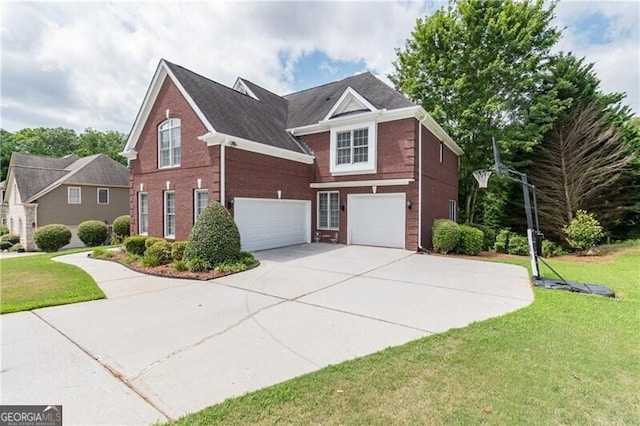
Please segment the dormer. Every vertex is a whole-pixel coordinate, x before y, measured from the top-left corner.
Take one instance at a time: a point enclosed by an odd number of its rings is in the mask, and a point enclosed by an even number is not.
[[[233,89],[239,92],[255,99],[255,100],[259,100],[259,98],[255,95],[244,81],[239,77],[238,77],[233,87]]]
[[[374,106],[365,98],[350,86],[345,89],[345,90],[341,96],[325,117],[323,121],[325,121],[349,114],[355,113],[370,112],[378,111],[378,109]]]

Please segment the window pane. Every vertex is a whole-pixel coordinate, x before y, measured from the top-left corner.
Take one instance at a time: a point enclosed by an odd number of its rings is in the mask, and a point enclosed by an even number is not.
[[[175,194],[172,192],[166,192],[165,195],[165,236],[171,236],[175,235]]]
[[[341,148],[348,147],[350,146],[351,138],[351,133],[349,132],[340,132],[338,133],[337,134],[337,148]]]
[[[169,148],[170,144],[170,135],[169,131],[161,131],[160,134],[160,148],[163,149]]]
[[[208,192],[206,191],[198,191],[196,192],[195,213],[195,217],[197,218],[203,210],[207,207],[208,203]]]
[[[80,188],[76,187],[71,187],[69,188],[68,189],[68,203],[71,204],[80,204],[81,202],[81,197],[80,192],[81,192]]]
[[[139,219],[140,223],[139,224],[139,233],[148,233],[148,194],[139,194]]]
[[[328,198],[327,193],[319,193],[318,220],[318,224],[319,228],[328,228]]]
[[[181,149],[179,145],[178,147],[174,147],[172,150],[173,158],[172,165],[179,165],[181,161]]]
[[[175,212],[174,194],[172,193],[167,193],[166,202],[166,208],[167,214],[174,214]]]
[[[346,147],[348,148],[338,148],[336,152],[336,164],[346,164],[351,163],[351,151],[350,147]]]
[[[181,138],[180,127],[178,127],[171,130],[171,144],[173,147],[180,146],[181,144]]]
[[[368,160],[368,149],[367,145],[362,147],[358,147],[354,148],[354,156],[353,161],[354,163],[363,162],[367,162]]]
[[[354,141],[353,143],[354,147],[359,146],[366,146],[368,143],[368,128],[366,128],[362,129],[354,130]]]
[[[339,194],[335,192],[329,194],[330,198],[329,209],[330,209],[329,226],[332,228],[339,228]]]
[[[98,203],[101,204],[108,204],[108,190],[106,189],[98,189]]]

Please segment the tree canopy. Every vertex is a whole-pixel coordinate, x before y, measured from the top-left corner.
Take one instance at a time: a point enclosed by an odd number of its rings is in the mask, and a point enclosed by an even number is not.
[[[621,152],[640,153],[637,126],[631,125],[629,108],[623,105],[624,93],[605,94],[600,89],[600,81],[593,70],[593,65],[569,54],[550,52],[561,36],[561,31],[553,26],[555,2],[547,3],[541,0],[460,0],[451,2],[431,15],[418,19],[412,34],[403,47],[397,50],[394,72],[388,75],[392,82],[436,119],[465,151],[460,162],[460,218],[470,222],[480,222],[493,226],[521,226],[523,216],[519,186],[503,179],[492,178],[488,190],[480,192],[472,174],[473,170],[490,168],[492,164],[491,139],[495,136],[505,164],[532,174],[543,200],[557,199],[548,185],[550,170],[535,174],[537,158],[550,158],[557,148],[557,136],[576,129],[577,121],[600,130],[585,134],[574,143],[575,152],[589,151],[588,147],[600,152],[608,165],[617,161]],[[640,223],[640,191],[633,192],[632,187],[640,188],[640,161],[630,153],[631,160],[618,165],[624,168],[614,181],[620,191],[628,195],[615,209],[620,213],[616,223]],[[593,197],[587,205],[571,207],[574,214],[577,208],[596,209],[598,197]],[[594,177],[601,183],[610,189],[614,182],[603,175]],[[607,135],[612,142],[603,146],[597,140]],[[579,173],[586,170],[584,164],[576,166]],[[555,173],[558,166],[547,163]]]

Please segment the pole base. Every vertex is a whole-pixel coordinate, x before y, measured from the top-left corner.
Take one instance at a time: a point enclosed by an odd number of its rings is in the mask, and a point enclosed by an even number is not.
[[[614,292],[605,286],[598,284],[586,284],[574,282],[557,280],[542,277],[538,277],[533,279],[534,286],[547,288],[548,289],[569,291],[572,292],[592,294],[607,297],[615,297]]]

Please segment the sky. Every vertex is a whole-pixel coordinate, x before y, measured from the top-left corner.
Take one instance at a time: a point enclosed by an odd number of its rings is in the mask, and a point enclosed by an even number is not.
[[[65,127],[81,131],[88,128],[129,132],[158,63],[162,57],[230,87],[239,75],[280,95],[341,79],[367,70],[383,78],[392,71],[396,48],[402,47],[415,25],[416,20],[447,4],[442,2],[404,1],[303,2],[154,2],[66,3],[0,2],[1,46],[0,127],[12,131],[27,127]],[[640,115],[640,1],[580,1],[564,0],[558,4],[554,24],[565,31],[555,50],[569,51],[594,63],[604,92],[626,92],[625,103]]]

